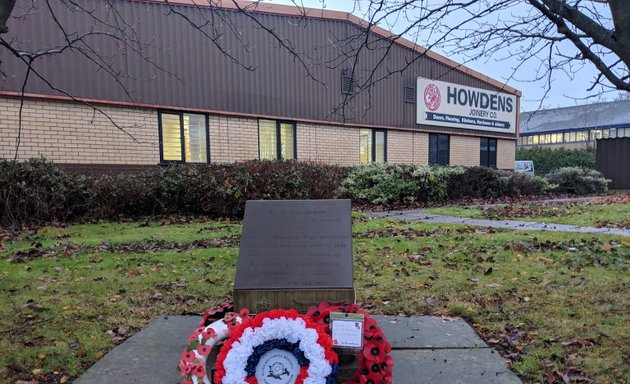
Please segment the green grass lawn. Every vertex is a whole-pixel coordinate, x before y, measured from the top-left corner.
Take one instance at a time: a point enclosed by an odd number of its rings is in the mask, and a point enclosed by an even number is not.
[[[624,383],[630,375],[630,302],[629,283],[630,239],[616,236],[481,229],[464,226],[420,224],[381,219],[371,220],[355,213],[354,236],[355,283],[359,302],[373,313],[455,315],[465,317],[488,343],[496,347],[526,383],[584,375],[600,383]],[[96,223],[59,228],[47,227],[31,234],[24,233],[0,243],[0,382],[37,379],[43,382],[64,382],[76,377],[111,349],[159,315],[197,314],[230,298],[238,248],[239,224],[228,222],[173,220],[162,222]]]
[[[630,203],[594,204],[590,200],[587,205],[579,200],[570,204],[541,204],[485,206],[453,206],[428,209],[429,213],[452,216],[498,220],[513,220],[541,222],[582,226],[630,229]]]

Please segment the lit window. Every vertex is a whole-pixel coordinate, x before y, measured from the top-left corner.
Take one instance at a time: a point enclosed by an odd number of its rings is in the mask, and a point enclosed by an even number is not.
[[[485,167],[496,168],[497,146],[497,140],[488,138],[480,138],[480,165]]]
[[[588,131],[580,131],[576,133],[577,137],[577,141],[587,141],[588,139]]]
[[[449,146],[450,144],[449,135],[439,134],[429,134],[429,165],[449,165]]]
[[[159,121],[161,160],[163,162],[208,163],[208,131],[207,116],[200,114],[192,114],[177,112],[159,112]]]
[[[359,134],[359,148],[360,164],[367,164],[373,162],[382,163],[386,163],[386,131],[382,130],[368,129],[360,129]]]
[[[569,135],[569,140],[567,141],[572,142],[576,142],[577,140],[576,136],[576,132],[570,132]]]
[[[616,128],[611,128],[610,131],[610,138],[616,138],[617,136],[617,132]]]
[[[285,122],[273,120],[261,120],[259,122],[259,156],[261,160],[284,160],[296,158],[295,135],[295,124],[291,122]]]
[[[594,130],[590,131],[590,139],[592,140],[601,139],[602,137],[602,131],[600,130]]]
[[[538,145],[539,143],[539,137],[540,136],[537,135],[533,136],[533,143],[534,145]]]

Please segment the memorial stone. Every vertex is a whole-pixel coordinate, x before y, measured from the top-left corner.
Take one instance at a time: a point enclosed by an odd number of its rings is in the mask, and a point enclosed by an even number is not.
[[[280,201],[248,201],[246,206],[234,288],[235,309],[247,308],[254,313],[275,308],[294,308],[303,313],[311,306],[324,301],[354,303],[352,255],[352,236],[351,205],[349,200],[284,200]]]

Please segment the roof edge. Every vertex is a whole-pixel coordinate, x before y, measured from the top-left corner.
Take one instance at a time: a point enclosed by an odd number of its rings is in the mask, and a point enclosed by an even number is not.
[[[463,73],[478,79],[490,85],[517,96],[522,96],[522,91],[508,85],[452,60],[378,26],[370,26],[369,22],[355,15],[342,11],[274,4],[257,1],[253,2],[241,0],[131,0],[139,2],[162,4],[166,3],[201,7],[230,9],[234,10],[243,9],[257,13],[307,17],[311,18],[333,20],[349,22],[363,28],[370,27],[371,31],[404,47],[437,61]]]

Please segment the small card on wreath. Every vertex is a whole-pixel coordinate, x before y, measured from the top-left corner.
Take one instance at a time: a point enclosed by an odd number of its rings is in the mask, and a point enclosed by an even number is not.
[[[330,325],[332,333],[333,347],[338,348],[361,349],[363,348],[364,315],[359,313],[330,312]]]

